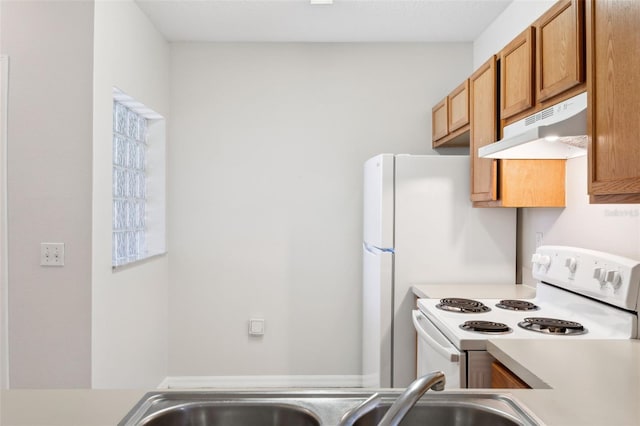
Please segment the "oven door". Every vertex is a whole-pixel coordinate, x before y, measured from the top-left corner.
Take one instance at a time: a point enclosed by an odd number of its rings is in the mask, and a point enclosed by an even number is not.
[[[466,388],[466,356],[465,352],[459,351],[418,309],[412,312],[413,321],[417,334],[417,361],[416,365],[417,377],[420,377],[434,371],[441,371],[445,374],[446,382],[445,389]]]

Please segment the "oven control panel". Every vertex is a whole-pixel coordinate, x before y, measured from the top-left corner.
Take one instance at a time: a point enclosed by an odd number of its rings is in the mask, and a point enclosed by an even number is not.
[[[532,258],[532,274],[535,279],[626,309],[637,310],[638,300],[640,289],[640,261],[627,258],[604,252],[565,246],[539,246]]]

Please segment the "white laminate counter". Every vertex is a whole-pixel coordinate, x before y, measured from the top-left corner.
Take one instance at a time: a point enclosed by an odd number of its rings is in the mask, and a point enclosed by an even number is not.
[[[73,390],[8,390],[2,391],[0,405],[0,425],[5,426],[116,426],[144,395],[147,391],[139,390],[101,390],[75,389]]]
[[[437,298],[456,297],[477,299],[481,298],[490,299],[498,299],[502,298],[507,299],[530,299],[535,297],[536,289],[525,285],[507,284],[423,284],[412,286],[413,294],[419,298]]]
[[[547,425],[575,426],[623,426],[640,425],[640,340],[580,340],[562,339],[551,341],[547,339],[543,340],[489,340],[487,349],[492,355],[526,382],[534,386],[547,386],[551,389],[509,390],[515,398],[521,402]]]

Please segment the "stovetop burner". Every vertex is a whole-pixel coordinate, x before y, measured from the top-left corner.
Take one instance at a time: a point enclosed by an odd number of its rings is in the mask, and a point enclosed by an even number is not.
[[[502,300],[494,306],[499,308],[507,310],[522,311],[532,311],[540,309],[538,306],[531,302],[526,301],[522,300],[514,300],[509,299],[505,300]]]
[[[481,321],[477,320],[475,321],[467,321],[460,325],[459,327],[464,330],[472,332],[484,333],[489,334],[504,334],[511,333],[512,329],[508,325],[501,323],[489,321]]]
[[[527,330],[554,335],[578,335],[587,333],[587,330],[579,323],[560,319],[539,317],[532,317],[530,318],[525,318],[524,321],[518,323],[519,327]]]
[[[478,301],[470,299],[456,298],[446,298],[440,300],[440,303],[436,305],[437,308],[442,310],[455,312],[466,313],[478,313],[487,312],[491,310],[489,307]]]

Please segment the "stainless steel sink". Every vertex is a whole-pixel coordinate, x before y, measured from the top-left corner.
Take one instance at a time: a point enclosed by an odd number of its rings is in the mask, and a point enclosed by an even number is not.
[[[354,426],[377,425],[387,409],[401,393],[402,389],[368,390],[357,390],[253,391],[172,391],[147,393],[118,425],[123,426],[193,426],[266,425],[298,426],[338,425],[343,415],[366,399],[376,390],[381,396],[381,404],[355,421]],[[459,391],[428,393],[415,405],[400,424],[404,426],[431,424],[442,426],[453,425],[493,426],[510,425],[532,426],[541,424],[532,414],[508,395]]]
[[[320,425],[319,419],[306,409],[294,406],[279,404],[242,402],[242,403],[226,401],[228,402],[201,402],[180,404],[155,413],[142,419],[139,424],[149,426],[164,426],[185,425],[194,426],[217,425],[262,425],[266,426],[285,425],[316,426]]]
[[[516,417],[503,411],[467,402],[442,402],[426,401],[413,407],[400,423],[401,426],[424,426],[424,424],[466,426],[516,426],[524,423]],[[377,426],[390,405],[386,405],[374,409],[353,423],[353,426]]]

